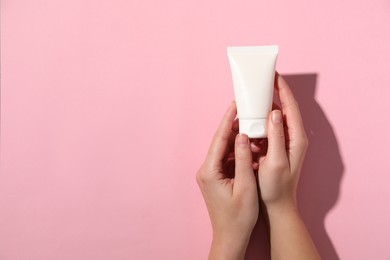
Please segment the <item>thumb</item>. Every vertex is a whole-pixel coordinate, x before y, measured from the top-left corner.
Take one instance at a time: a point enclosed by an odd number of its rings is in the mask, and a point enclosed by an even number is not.
[[[279,110],[274,110],[269,117],[268,126],[268,142],[267,159],[271,159],[272,160],[281,158],[281,156],[286,156],[285,136],[284,133],[283,121],[282,112]]]
[[[253,170],[252,163],[252,153],[250,148],[249,137],[245,134],[237,134],[235,142],[235,178],[234,183],[235,189],[245,191],[252,188],[257,189],[257,185]]]

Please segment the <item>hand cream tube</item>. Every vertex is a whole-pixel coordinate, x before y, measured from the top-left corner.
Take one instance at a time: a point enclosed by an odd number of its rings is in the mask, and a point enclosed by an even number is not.
[[[227,51],[231,69],[233,81],[239,121],[239,132],[247,134],[249,138],[263,138],[267,136],[267,119],[272,108],[275,68],[279,49],[276,44],[271,46],[259,46],[237,47],[228,47]]]

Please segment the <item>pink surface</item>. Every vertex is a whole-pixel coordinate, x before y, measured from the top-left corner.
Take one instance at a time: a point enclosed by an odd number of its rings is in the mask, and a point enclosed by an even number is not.
[[[233,98],[233,89],[225,46],[280,44],[280,54],[277,68],[293,86],[300,102],[311,145],[302,176],[299,198],[303,216],[324,259],[390,259],[390,208],[389,169],[390,125],[388,121],[390,108],[390,2],[385,0],[359,1],[209,1],[150,1],[2,0],[1,5],[1,163],[0,186],[0,260],[85,259],[205,259],[209,249],[211,230],[203,200],[195,182],[194,175],[203,159],[210,140],[226,107]],[[263,225],[256,228],[247,256],[248,260],[267,255]]]

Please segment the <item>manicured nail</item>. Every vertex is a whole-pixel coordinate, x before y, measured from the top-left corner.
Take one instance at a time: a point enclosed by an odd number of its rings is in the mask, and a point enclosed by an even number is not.
[[[282,115],[280,110],[274,110],[272,113],[272,119],[273,123],[278,124],[282,122]]]
[[[249,139],[247,135],[243,134],[238,134],[237,140],[237,144],[242,147],[244,147],[248,145],[249,143]]]

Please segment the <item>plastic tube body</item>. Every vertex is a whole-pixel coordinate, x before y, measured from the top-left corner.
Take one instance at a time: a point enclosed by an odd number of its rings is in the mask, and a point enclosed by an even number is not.
[[[276,62],[279,48],[276,44],[271,46],[228,47],[227,49],[232,75],[238,115],[240,132],[247,134],[249,138],[263,138],[267,136],[267,119],[272,108],[273,95],[275,71]]]

